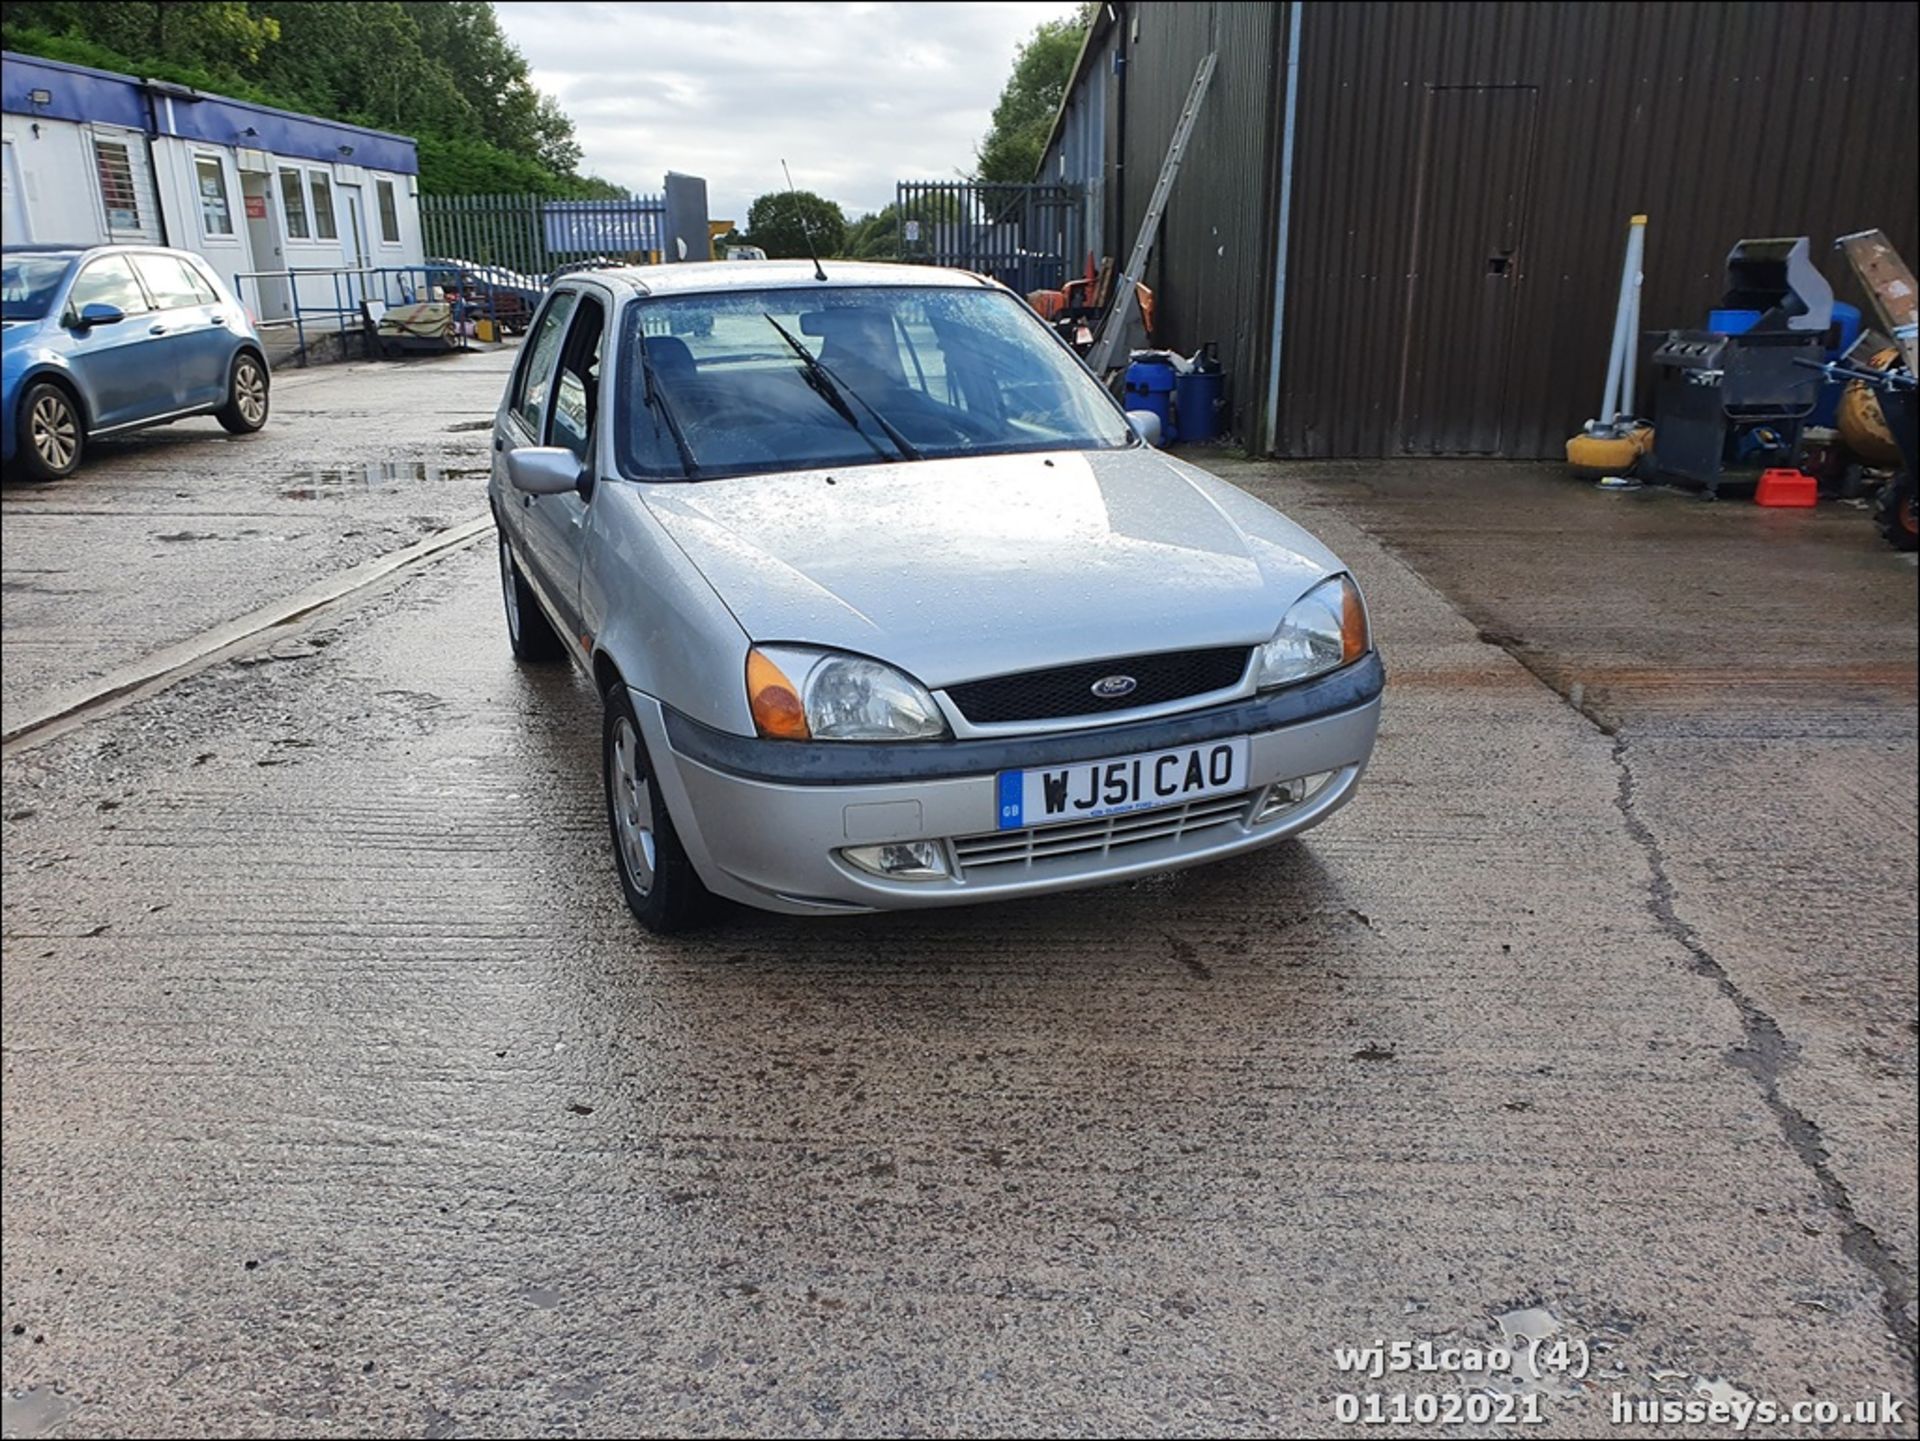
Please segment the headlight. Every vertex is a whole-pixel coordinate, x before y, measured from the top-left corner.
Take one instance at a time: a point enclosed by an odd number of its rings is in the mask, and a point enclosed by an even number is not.
[[[1292,605],[1273,637],[1258,649],[1258,684],[1261,689],[1287,685],[1340,667],[1360,658],[1371,646],[1365,610],[1356,584],[1343,573],[1316,586]]]
[[[776,739],[851,741],[899,741],[941,738],[948,733],[944,718],[927,690],[897,669],[865,657],[793,647],[752,648],[747,661],[747,690],[755,725],[763,736]]]

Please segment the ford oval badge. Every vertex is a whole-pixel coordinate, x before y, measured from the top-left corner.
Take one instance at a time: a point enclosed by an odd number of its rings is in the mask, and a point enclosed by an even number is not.
[[[1101,699],[1117,699],[1128,695],[1136,689],[1137,681],[1131,676],[1117,674],[1103,677],[1091,686],[1092,694]]]

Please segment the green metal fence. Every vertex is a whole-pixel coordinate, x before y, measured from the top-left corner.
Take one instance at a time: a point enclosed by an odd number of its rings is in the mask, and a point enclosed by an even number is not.
[[[559,201],[532,194],[497,194],[493,195],[421,196],[420,204],[426,256],[501,268],[531,277],[543,277],[565,261],[600,256],[638,262],[658,257],[662,245],[665,204],[661,197],[641,196],[615,200]]]

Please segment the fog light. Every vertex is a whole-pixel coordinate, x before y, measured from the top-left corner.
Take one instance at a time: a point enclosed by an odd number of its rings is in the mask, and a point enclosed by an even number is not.
[[[908,881],[942,879],[949,875],[944,847],[937,841],[912,841],[843,848],[841,855],[850,863],[867,872],[886,879]]]
[[[1322,772],[1273,783],[1259,812],[1254,819],[1256,824],[1276,817],[1297,808],[1318,796],[1332,781],[1338,772]]]

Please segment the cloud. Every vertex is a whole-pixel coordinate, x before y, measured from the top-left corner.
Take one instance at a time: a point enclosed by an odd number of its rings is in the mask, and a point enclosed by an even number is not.
[[[744,223],[752,198],[784,186],[779,160],[791,163],[795,185],[833,198],[852,218],[891,202],[896,179],[951,179],[970,169],[1018,45],[1038,23],[1072,13],[1070,3],[739,3],[557,4],[508,0],[495,6],[504,30],[528,58],[536,85],[555,96],[576,124],[585,169],[636,191],[657,192],[668,169],[702,176],[708,180],[711,215]]]

